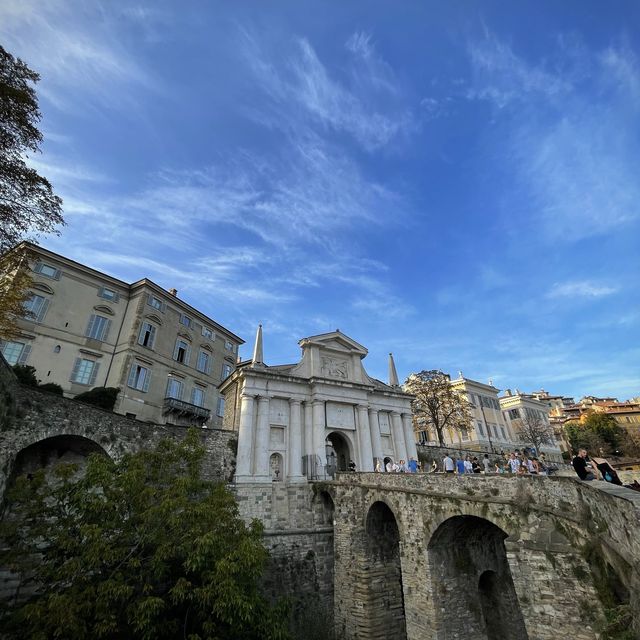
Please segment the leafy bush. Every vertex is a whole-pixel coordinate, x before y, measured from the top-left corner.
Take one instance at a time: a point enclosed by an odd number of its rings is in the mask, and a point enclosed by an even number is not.
[[[108,410],[113,410],[119,392],[119,388],[107,387],[96,387],[88,391],[77,395],[75,399],[84,403],[93,405]]]
[[[58,395],[63,396],[63,391],[62,387],[58,384],[54,383],[47,383],[39,385],[39,389],[45,391]]]
[[[19,382],[24,385],[29,386],[38,387],[38,381],[36,377],[36,370],[33,366],[17,364],[13,366],[13,370]]]

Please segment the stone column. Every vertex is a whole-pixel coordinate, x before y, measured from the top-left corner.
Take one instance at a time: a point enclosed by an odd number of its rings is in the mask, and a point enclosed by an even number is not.
[[[325,436],[325,403],[321,400],[314,400],[312,403],[312,415],[313,447],[313,453],[318,461],[317,473],[323,475],[326,463]]]
[[[311,456],[314,454],[313,435],[312,403],[309,401],[304,401],[304,456]],[[307,458],[308,462],[311,458]]]
[[[369,422],[372,447],[372,452],[374,464],[374,470],[376,460],[380,460],[381,470],[384,471],[384,460],[382,451],[382,447],[379,423],[379,411],[375,409],[369,408]]]
[[[373,459],[371,438],[370,433],[368,409],[368,405],[357,405],[358,415],[358,436],[360,453],[359,470],[366,472],[373,471]]]
[[[399,412],[391,412],[392,431],[393,435],[395,460],[397,462],[402,459],[407,460],[407,453],[404,436],[401,415]]]
[[[250,395],[241,395],[241,409],[239,425],[235,478],[236,482],[242,481],[247,482],[252,474],[253,423],[254,403],[254,397]]]
[[[407,455],[417,460],[417,450],[414,429],[413,431],[412,417],[410,413],[402,413],[402,421],[405,439],[405,443],[407,451]]]
[[[255,471],[256,481],[265,481],[270,480],[269,463],[269,442],[270,436],[269,413],[269,398],[265,396],[258,396],[258,405],[255,450]]]
[[[301,401],[296,399],[290,399],[289,404],[290,408],[289,427],[287,478],[292,481],[300,481],[304,480],[302,473],[302,436],[301,413]]]

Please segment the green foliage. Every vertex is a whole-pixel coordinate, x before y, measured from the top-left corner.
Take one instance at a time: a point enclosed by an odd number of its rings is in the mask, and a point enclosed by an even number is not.
[[[38,380],[36,376],[36,370],[33,366],[16,364],[12,367],[15,374],[19,382],[24,385],[28,386],[37,387],[38,385]]]
[[[30,152],[37,152],[42,139],[38,126],[41,117],[34,86],[40,77],[21,60],[15,58],[0,46],[0,253],[14,246],[26,234],[32,232],[48,233],[54,231],[56,226],[63,223],[61,199],[54,194],[50,183],[24,162]]]
[[[58,395],[63,396],[63,390],[61,386],[55,383],[47,383],[39,385],[39,389],[45,391]]]
[[[607,414],[594,412],[582,417],[581,421],[575,420],[567,421],[564,425],[565,435],[574,452],[583,447],[595,454],[599,453],[601,449],[605,455],[611,455],[620,449],[625,440],[625,434],[623,428],[618,425],[614,418]]]
[[[18,479],[9,496],[11,515],[2,523],[0,533],[4,541],[0,555],[0,566],[8,566],[19,575],[21,593],[33,594],[9,607],[0,607],[0,626],[6,639],[31,638],[166,640],[176,638],[234,640],[286,640],[288,616],[282,605],[270,606],[260,593],[258,585],[267,557],[259,521],[246,526],[239,517],[236,502],[224,485],[205,481],[200,477],[204,453],[196,430],[191,430],[183,442],[162,441],[154,450],[127,455],[118,463],[98,454],[91,455],[82,475],[75,465],[60,465],[50,480],[43,471]]]
[[[96,387],[88,391],[75,396],[75,400],[102,408],[108,410],[113,410],[119,392],[119,388],[107,387]]]

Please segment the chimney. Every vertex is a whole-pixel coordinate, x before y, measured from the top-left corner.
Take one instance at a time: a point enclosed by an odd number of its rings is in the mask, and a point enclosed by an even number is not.
[[[169,294],[175,297],[177,297],[177,293],[178,293],[176,288],[172,288],[168,290],[168,292]]]
[[[505,393],[505,396],[511,396],[512,394],[511,389],[506,389],[504,393]]]

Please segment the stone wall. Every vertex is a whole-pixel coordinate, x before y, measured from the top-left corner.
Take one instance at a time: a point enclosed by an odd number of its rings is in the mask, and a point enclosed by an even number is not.
[[[400,535],[400,552],[407,639],[467,638],[465,629],[476,628],[476,637],[500,637],[483,628],[481,580],[486,571],[493,571],[501,581],[509,572],[526,629],[521,637],[544,640],[560,637],[593,640],[596,636],[596,622],[603,614],[601,581],[594,557],[600,557],[630,594],[637,625],[640,615],[637,560],[640,556],[640,513],[632,501],[603,492],[595,483],[582,483],[570,478],[471,476],[467,477],[415,474],[342,474],[329,487],[335,501],[335,611],[337,632],[349,639],[376,637],[378,630],[367,611],[367,603],[377,586],[365,570],[374,563],[374,558],[361,554],[362,540],[366,538],[365,525],[370,508],[378,501],[387,505],[395,517]],[[491,566],[481,550],[488,546],[469,544],[480,520],[503,532],[504,543],[494,538],[491,544],[506,557],[507,567]],[[446,541],[445,549],[465,549],[465,553],[435,554],[433,544],[453,517],[464,523]],[[461,576],[472,588],[462,602],[464,588],[452,586]],[[447,607],[458,607],[458,616],[447,617]]]
[[[96,442],[111,458],[117,459],[124,453],[155,445],[161,438],[183,438],[187,432],[187,428],[146,423],[70,399],[33,388],[17,385],[13,392],[17,408],[15,417],[8,427],[4,426],[0,432],[0,496],[4,495],[6,484],[10,476],[17,454],[26,447],[47,438],[64,435],[76,436]],[[212,480],[229,480],[233,472],[237,439],[234,432],[217,429],[202,429],[200,433],[202,443],[207,451],[204,465],[205,477]]]
[[[265,525],[264,542],[271,555],[270,562],[264,577],[264,587],[267,594],[274,599],[285,596],[290,599],[292,604],[294,637],[309,640],[330,638],[333,632],[333,568],[334,564],[333,545],[333,504],[329,495],[323,492],[322,488],[307,484],[289,485],[279,482],[264,484],[241,484],[232,488],[237,499],[241,516],[247,521],[257,518]]]
[[[12,422],[15,416],[16,406],[15,397],[17,381],[13,372],[1,353],[0,354],[0,431],[10,428]]]

